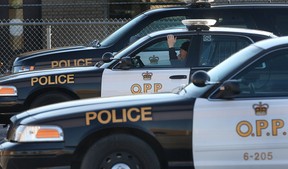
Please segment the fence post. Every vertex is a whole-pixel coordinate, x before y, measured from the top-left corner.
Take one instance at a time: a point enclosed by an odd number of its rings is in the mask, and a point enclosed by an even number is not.
[[[52,33],[51,29],[51,25],[48,25],[47,28],[47,35],[46,33],[47,39],[47,49],[51,49],[52,45],[51,38]]]

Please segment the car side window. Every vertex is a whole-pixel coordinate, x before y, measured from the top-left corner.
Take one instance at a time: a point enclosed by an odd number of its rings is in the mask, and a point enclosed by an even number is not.
[[[200,53],[199,66],[204,66],[213,67],[220,63],[234,53],[244,48],[252,43],[248,38],[238,36],[218,35],[203,35],[201,40],[200,49]]]
[[[142,48],[140,52],[138,52],[131,57],[133,58],[137,58],[137,60],[139,60],[139,58],[144,65],[144,68],[166,68],[181,67],[185,67],[185,61],[183,61],[175,59],[172,60],[169,55],[169,50],[167,42],[167,38],[165,37],[166,38],[161,38],[161,39],[149,44]],[[177,55],[179,54],[181,45],[185,42],[189,40],[189,38],[187,38],[177,37],[177,40],[175,44],[175,51]],[[133,67],[136,68],[140,68],[137,65]],[[134,63],[136,63],[139,61],[135,61]]]
[[[275,24],[273,24],[278,26],[275,26],[275,27],[281,36],[287,35],[288,33],[288,22],[287,24],[288,16],[286,15],[280,15],[282,14],[277,15],[276,12],[274,18]]]
[[[217,21],[216,26],[227,27],[245,28],[256,28],[256,27],[252,21],[251,17],[250,19],[249,16],[249,15],[241,13],[236,13],[231,10],[230,11],[221,13],[214,15],[214,16]]]
[[[152,32],[158,31],[161,30],[169,29],[174,28],[183,28],[185,27],[182,23],[181,21],[187,18],[184,16],[169,16],[171,17],[167,17],[157,20],[153,21],[152,23],[148,25],[137,34],[140,36],[144,36]]]
[[[288,49],[280,51],[271,53],[267,55],[262,59],[252,65],[247,69],[238,75],[233,79],[239,81],[239,85],[241,93],[236,97],[271,97],[288,96],[288,65],[287,67],[288,59]]]

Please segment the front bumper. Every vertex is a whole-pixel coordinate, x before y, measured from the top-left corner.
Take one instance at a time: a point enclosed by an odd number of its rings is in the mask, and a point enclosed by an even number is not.
[[[0,144],[0,168],[5,169],[63,169],[70,169],[71,167],[72,156],[75,149],[64,149],[63,147],[64,143],[15,143],[4,140],[2,140]]]

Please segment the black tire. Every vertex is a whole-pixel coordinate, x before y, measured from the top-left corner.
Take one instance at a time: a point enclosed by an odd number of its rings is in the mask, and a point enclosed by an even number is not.
[[[34,108],[55,103],[56,103],[72,100],[72,98],[68,95],[64,93],[58,92],[52,92],[50,93],[46,93],[39,96],[35,98],[32,102],[30,106],[30,108]]]
[[[149,145],[140,139],[136,137],[126,134],[115,134],[101,139],[93,144],[86,153],[84,157],[81,165],[81,169],[113,169],[117,168],[130,169],[160,169],[160,164],[158,159],[156,155]]]

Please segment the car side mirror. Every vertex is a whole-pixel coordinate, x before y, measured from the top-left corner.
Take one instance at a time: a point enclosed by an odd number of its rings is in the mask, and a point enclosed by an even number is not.
[[[93,40],[90,44],[92,47],[96,47],[100,45],[100,41],[96,39],[97,40]]]
[[[210,77],[209,76],[205,71],[201,70],[194,72],[191,77],[191,81],[194,85],[198,87],[202,87],[206,86],[209,81],[210,81]]]
[[[110,52],[107,52],[103,54],[102,57],[102,61],[105,63],[111,62],[113,59],[114,55]]]

